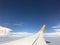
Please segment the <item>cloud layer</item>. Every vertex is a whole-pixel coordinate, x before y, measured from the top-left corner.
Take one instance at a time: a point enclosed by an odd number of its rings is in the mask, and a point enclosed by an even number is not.
[[[6,27],[0,26],[0,36],[8,36],[6,35],[13,37],[11,36],[16,37],[21,37],[28,36],[33,34],[35,33],[23,32],[12,32],[11,33],[12,29]],[[55,25],[57,26],[53,26],[51,27],[55,32],[48,33],[44,33],[45,37],[60,37],[60,25]]]
[[[9,34],[13,37],[23,37],[33,35],[33,33],[25,32],[13,32]]]
[[[59,24],[55,26],[52,26],[52,29],[57,32],[60,32],[60,24]]]
[[[60,37],[60,24],[56,25],[51,27],[52,29],[53,30],[55,31],[50,33],[45,33],[45,36],[50,37]]]
[[[9,31],[13,31],[11,29],[6,27],[0,26],[0,36],[5,36],[9,34],[11,32]]]
[[[12,37],[10,36],[16,37],[20,37],[32,35],[34,33],[24,32],[12,32],[11,33],[12,29],[6,27],[0,26],[0,37],[3,36],[8,36]]]

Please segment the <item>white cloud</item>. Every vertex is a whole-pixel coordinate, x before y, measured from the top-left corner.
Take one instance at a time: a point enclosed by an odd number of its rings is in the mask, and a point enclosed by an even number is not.
[[[51,27],[52,29],[53,30],[55,31],[50,33],[45,33],[45,36],[48,37],[60,37],[60,24],[56,25]]]
[[[15,37],[22,37],[29,36],[37,33],[33,33],[25,32],[13,32],[8,36]],[[44,37],[60,37],[60,32],[52,32],[50,33],[44,33]]]
[[[4,36],[2,37],[6,36],[13,37],[11,36],[16,37],[22,37],[32,35],[34,33],[24,32],[12,32],[11,33],[12,29],[6,27],[0,26],[0,37]]]
[[[47,37],[60,37],[60,32],[53,32],[51,33],[46,33],[44,34],[46,38]]]
[[[55,26],[52,26],[52,29],[57,32],[60,32],[60,24],[59,24]]]
[[[11,29],[6,27],[0,26],[0,36],[4,36],[8,35],[9,32],[12,31]]]
[[[5,25],[9,25],[20,26],[24,25],[24,23],[22,22],[18,22],[20,23],[12,23],[14,24],[8,23],[4,23]]]
[[[32,35],[34,33],[24,32],[14,32],[10,33],[11,36],[16,37],[23,37]]]
[[[0,26],[0,36],[6,36],[7,35],[15,37],[21,37],[28,36],[33,34],[35,33],[23,32],[12,32],[11,33],[12,29],[6,27]],[[52,28],[55,32],[48,33],[44,33],[45,37],[59,37],[60,35],[60,28],[59,30],[60,26],[60,25],[56,25],[58,26],[52,26]],[[14,25],[18,25],[20,24],[16,24]]]
[[[60,29],[53,29],[55,30],[53,31],[60,32]]]
[[[12,25],[18,26],[21,26],[25,23],[16,23]]]
[[[53,29],[60,28],[60,25],[55,25],[57,26],[52,26]]]

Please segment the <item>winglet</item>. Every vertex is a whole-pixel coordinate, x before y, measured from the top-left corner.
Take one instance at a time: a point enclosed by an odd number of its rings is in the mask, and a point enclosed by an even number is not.
[[[45,25],[43,25],[39,32],[39,33],[43,33],[45,28]]]

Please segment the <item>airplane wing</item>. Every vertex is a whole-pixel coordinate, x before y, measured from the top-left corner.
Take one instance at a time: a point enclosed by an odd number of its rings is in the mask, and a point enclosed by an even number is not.
[[[2,45],[47,45],[46,42],[43,37],[43,33],[45,28],[45,25],[43,25],[43,26],[39,32],[35,34],[28,37],[23,38],[13,41],[1,44]]]

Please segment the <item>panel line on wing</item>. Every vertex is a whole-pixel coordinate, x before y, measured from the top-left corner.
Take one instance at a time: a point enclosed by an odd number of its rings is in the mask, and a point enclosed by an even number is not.
[[[37,43],[37,41],[39,37],[37,37],[34,41],[32,45],[36,45]]]

